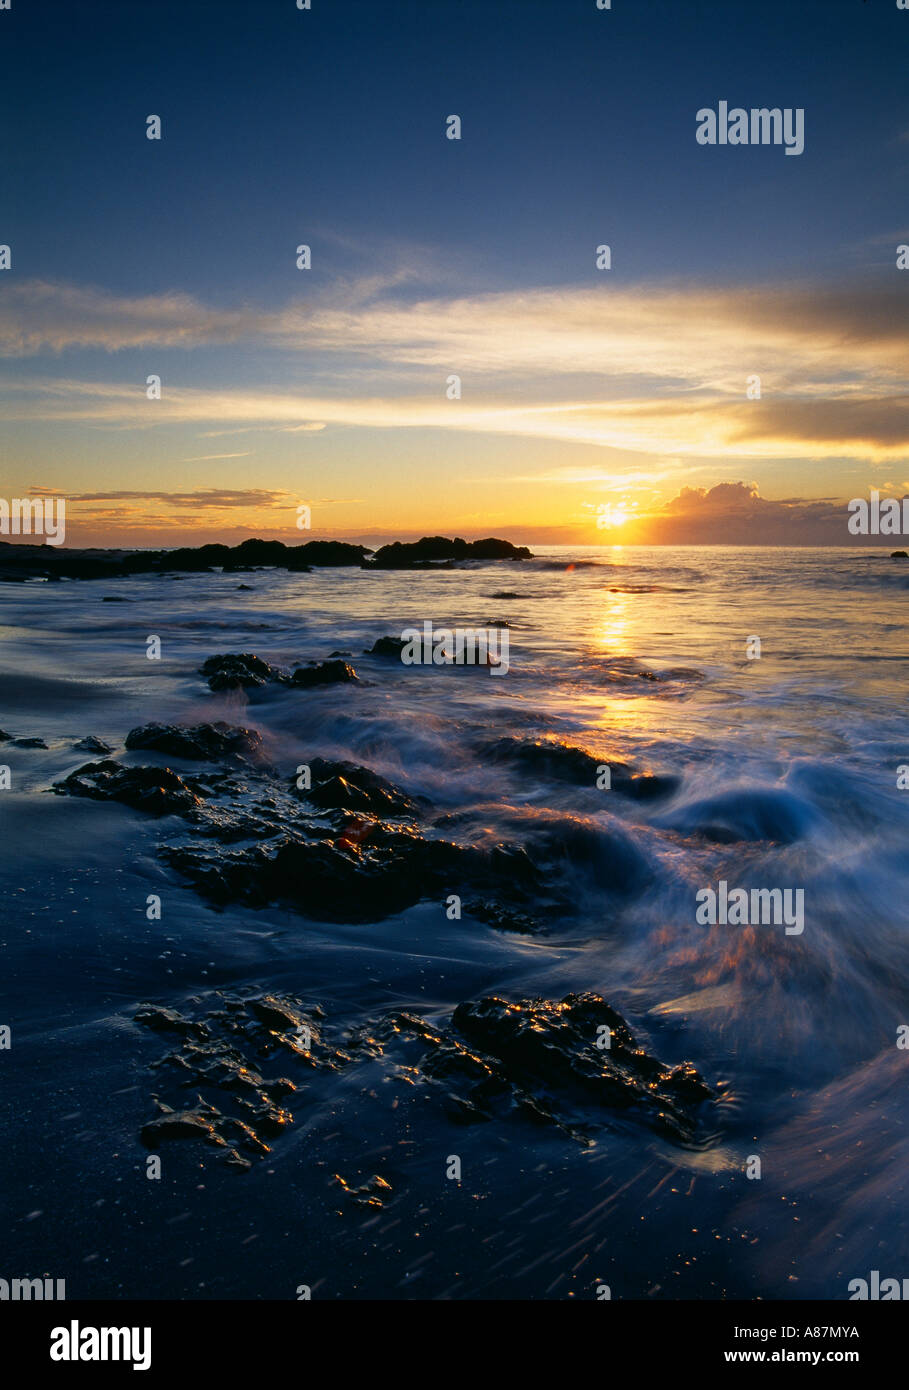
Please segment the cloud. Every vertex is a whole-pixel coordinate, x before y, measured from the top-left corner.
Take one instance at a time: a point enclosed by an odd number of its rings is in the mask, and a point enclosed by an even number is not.
[[[243,451],[245,452],[214,454],[184,458],[181,462],[188,463],[204,461],[215,461],[247,457],[251,457],[251,451]]]
[[[164,423],[213,424],[211,433],[263,429],[307,433],[338,425],[372,429],[425,428],[522,436],[687,458],[811,458],[859,456],[874,463],[909,454],[909,327],[894,285],[735,288],[659,286],[621,288],[603,274],[595,285],[404,300],[398,284],[340,285],[332,294],[266,311],[249,305],[215,309],[179,293],[128,299],[97,290],[36,283],[13,286],[0,301],[0,353],[15,357],[88,345],[109,351],[138,346],[200,348],[233,344],[245,356],[263,346],[281,351],[298,371],[298,354],[306,354],[308,393],[251,388],[244,356],[237,363],[237,384],[216,390],[168,383],[161,401],[147,402],[142,384],[39,378],[6,386],[8,419],[97,423],[135,428]],[[364,388],[360,361],[389,382],[386,394]],[[445,380],[452,372],[462,377],[462,400],[445,399]],[[746,398],[746,379],[760,376],[761,398]]]
[[[847,530],[848,515],[845,502],[834,499],[809,500],[803,499],[772,500],[761,497],[756,483],[740,481],[724,481],[710,488],[686,486],[662,508],[636,520],[621,532],[621,542],[672,545],[728,544],[733,545],[849,545],[852,539]]]

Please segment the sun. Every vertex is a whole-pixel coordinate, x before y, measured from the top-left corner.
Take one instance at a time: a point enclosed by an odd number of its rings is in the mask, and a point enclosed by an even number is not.
[[[604,504],[597,506],[597,529],[612,529],[620,527],[629,521],[630,515],[622,504]]]

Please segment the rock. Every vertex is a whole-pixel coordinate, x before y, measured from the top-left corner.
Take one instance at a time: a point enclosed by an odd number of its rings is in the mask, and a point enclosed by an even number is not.
[[[407,644],[403,639],[391,636],[384,636],[377,639],[371,649],[363,654],[382,656],[400,660],[401,654]]]
[[[148,749],[187,759],[209,761],[228,755],[254,755],[260,752],[263,738],[257,731],[243,727],[233,727],[221,721],[188,727],[152,723],[132,730],[125,739],[126,749]]]
[[[290,680],[294,686],[306,688],[338,682],[358,682],[359,678],[353,667],[343,660],[329,660],[313,666],[295,669]]]
[[[346,762],[314,758],[310,764],[313,783],[311,790],[299,794],[314,805],[326,809],[343,809],[368,812],[376,816],[415,816],[420,810],[418,802],[377,774],[366,768]],[[296,790],[296,783],[292,781],[292,789]]]
[[[299,547],[299,552],[307,564],[318,567],[360,566],[363,559],[370,552],[368,548],[362,545],[330,540],[312,540]]]
[[[250,653],[229,653],[208,657],[200,669],[201,673],[208,678],[209,688],[214,692],[242,688],[260,688],[271,682],[287,683],[289,678],[278,668]]]
[[[905,558],[909,559],[909,552],[902,550],[898,550],[893,552],[892,551],[890,558]]]
[[[182,778],[169,769],[154,767],[125,767],[115,760],[108,759],[84,765],[53,786],[54,792],[100,800],[115,800],[153,815],[185,814],[203,805],[203,800]]]
[[[0,742],[6,742],[12,740],[12,736],[0,729]]]
[[[301,1095],[297,1083],[285,1076],[266,1078],[259,1068],[278,1055],[308,1075],[334,1071],[352,1061],[352,1055],[323,1041],[317,1021],[323,1016],[319,1007],[306,1011],[298,1000],[269,995],[246,999],[217,992],[218,1005],[201,1019],[187,1019],[175,1009],[149,1005],[139,1010],[135,1019],[157,1032],[177,1034],[177,1047],[151,1064],[174,1104],[167,1104],[154,1097],[159,1115],[142,1127],[142,1140],[152,1148],[163,1139],[198,1139],[220,1148],[228,1165],[239,1172],[248,1171],[251,1158],[262,1158],[270,1153],[270,1141],[286,1132],[295,1118],[283,1105],[284,1097]],[[179,1097],[189,1087],[196,1092],[196,1104],[187,1109]]]
[[[74,744],[75,750],[94,753],[109,754],[112,750],[110,746],[102,740],[92,736],[88,736],[83,738]]]
[[[151,1149],[157,1148],[161,1140],[178,1139],[202,1139],[209,1144],[225,1147],[225,1142],[216,1131],[213,1119],[218,1117],[217,1110],[202,1109],[165,1113],[143,1125],[141,1132],[142,1142]]]
[[[38,737],[18,737],[11,740],[13,746],[21,748],[36,749],[34,748],[47,750],[48,746],[44,740]]]
[[[499,930],[508,931],[524,935],[535,935],[541,931],[540,924],[531,916],[499,903],[480,900],[475,900],[464,903],[464,911],[478,920]]]
[[[525,547],[516,547],[510,542],[491,538],[472,542],[468,542],[460,538],[449,539],[437,536],[423,538],[416,542],[409,543],[395,542],[380,548],[365,566],[369,568],[390,569],[412,568],[424,564],[433,565],[439,562],[474,560],[518,560],[532,557],[530,550]]]
[[[208,1029],[202,1024],[187,1020],[177,1010],[153,1005],[143,1005],[134,1015],[134,1020],[156,1031],[163,1032],[172,1032],[184,1038],[206,1039],[209,1035]]]
[[[691,1141],[697,1128],[697,1107],[714,1094],[690,1062],[671,1067],[646,1053],[636,1042],[625,1020],[596,993],[568,994],[558,1003],[540,999],[506,1000],[495,995],[457,1006],[452,1017],[453,1028],[492,1063],[492,1070],[508,1083],[559,1109],[560,1103],[577,1100],[610,1110],[635,1110],[648,1124],[678,1142]],[[596,1046],[602,1037],[609,1037],[610,1048]]]
[[[359,1187],[354,1187],[339,1174],[335,1174],[332,1181],[339,1185],[347,1198],[353,1201],[356,1205],[382,1209],[386,1196],[392,1192],[391,1184],[379,1175],[374,1175]]]
[[[576,746],[551,740],[531,740],[506,736],[483,747],[483,754],[496,762],[507,762],[530,774],[578,786],[597,787],[599,766],[607,766],[610,771],[610,789],[638,800],[649,800],[668,795],[677,789],[681,779],[675,776],[635,772],[630,765],[616,759],[596,757]]]

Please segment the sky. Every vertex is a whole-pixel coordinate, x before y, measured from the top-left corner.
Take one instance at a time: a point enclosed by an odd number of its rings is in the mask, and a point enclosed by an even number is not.
[[[294,0],[157,0],[154,5],[14,0],[0,15],[0,245],[10,246],[10,269],[0,271],[0,497],[65,496],[68,545],[174,545],[261,537],[378,540],[424,534],[498,535],[525,543],[847,544],[846,500],[909,490],[909,270],[897,269],[898,247],[909,241],[909,13],[892,0],[616,0],[604,11],[592,0],[320,0],[299,11]],[[699,144],[697,112],[720,105],[804,110],[804,151],[790,156],[783,145]],[[311,532],[297,529],[298,504],[311,507]],[[148,116],[160,116],[162,139],[147,139]],[[461,139],[446,138],[450,115],[461,118]],[[161,399],[148,399],[148,377],[160,377]],[[297,247],[306,244],[312,266],[298,270]],[[610,247],[610,269],[597,268],[599,246]]]

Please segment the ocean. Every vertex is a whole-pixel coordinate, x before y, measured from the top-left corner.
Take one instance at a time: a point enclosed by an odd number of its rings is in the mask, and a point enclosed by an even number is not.
[[[847,1298],[850,1279],[900,1274],[908,1234],[909,760],[904,696],[909,565],[881,549],[534,547],[534,559],[419,571],[267,570],[0,585],[0,760],[11,772],[3,793],[0,1024],[6,1024],[0,1188],[8,1272],[66,1280],[68,1298],[593,1299]],[[102,794],[55,794],[52,788],[97,759],[172,769],[205,814],[157,814]],[[404,664],[372,645],[428,621],[437,629],[508,624],[508,667]],[[124,745],[128,732],[151,723],[193,726],[221,721],[262,736],[254,758],[210,763]],[[359,681],[210,689],[201,664],[222,653],[251,653],[281,670],[330,659],[350,663]],[[698,921],[698,895],[720,887],[802,893],[803,921]],[[379,775],[401,804],[377,816],[336,769],[324,813],[308,803],[300,769],[341,763]],[[269,857],[291,835],[278,884]],[[109,745],[109,755],[76,748],[88,736]]]

